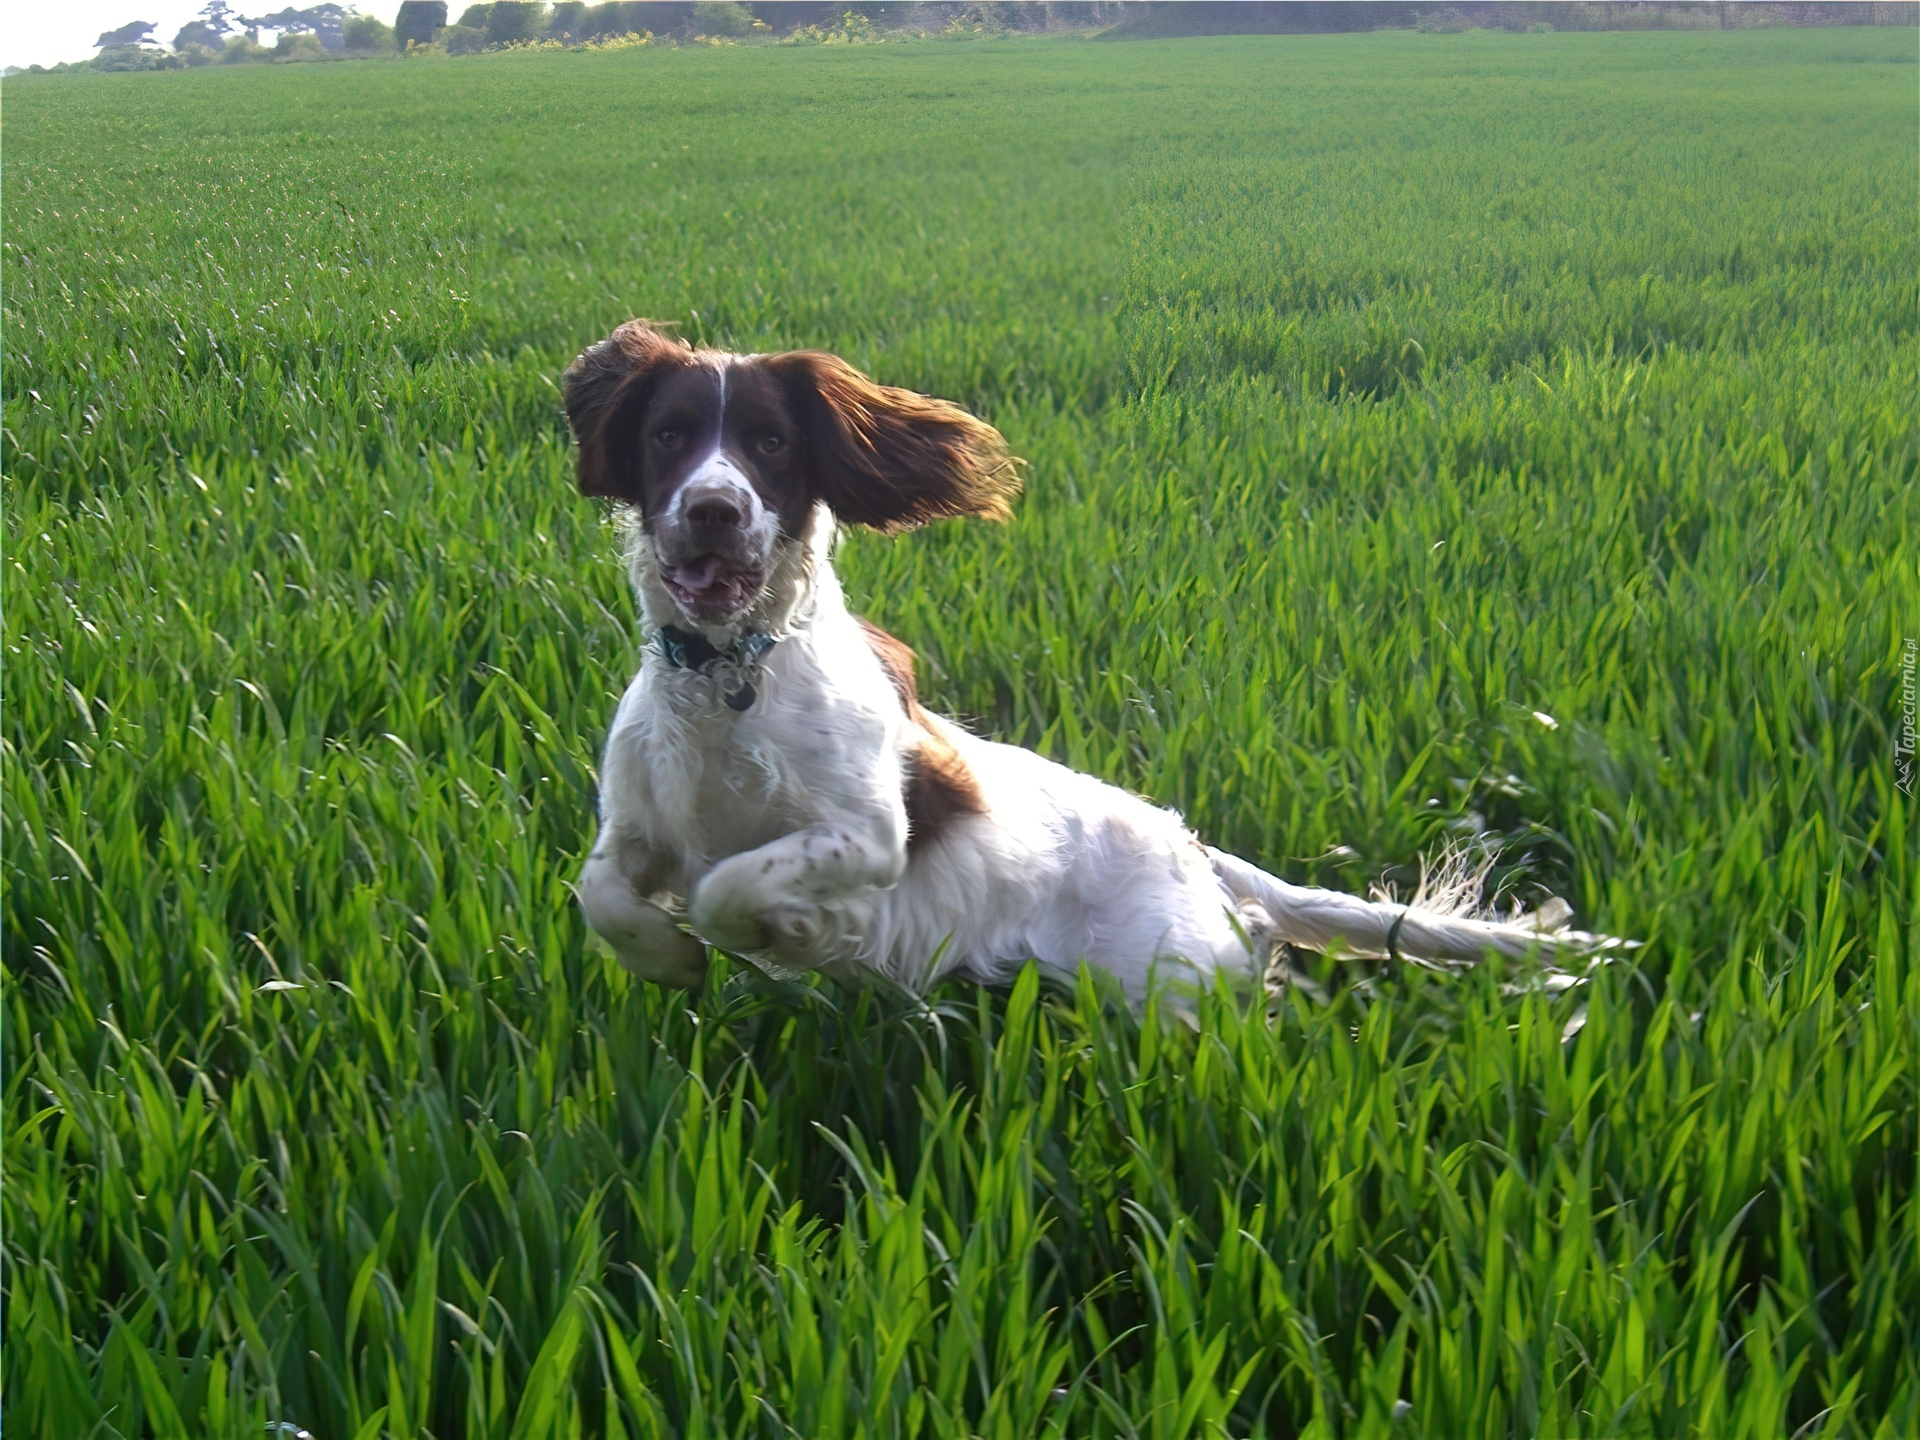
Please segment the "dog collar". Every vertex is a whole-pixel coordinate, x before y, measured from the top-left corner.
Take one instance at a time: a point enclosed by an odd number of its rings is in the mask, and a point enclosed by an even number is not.
[[[754,632],[740,636],[724,649],[716,646],[701,633],[684,631],[671,626],[662,626],[655,637],[658,650],[670,665],[712,677],[724,670],[740,680],[739,688],[722,694],[728,708],[742,713],[752,706],[758,693],[743,672],[761,659],[778,642],[775,636]]]

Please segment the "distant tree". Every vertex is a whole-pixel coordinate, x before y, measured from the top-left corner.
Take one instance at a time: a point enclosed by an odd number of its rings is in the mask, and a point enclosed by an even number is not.
[[[223,0],[210,0],[199,12],[200,22],[218,34],[223,35],[238,33],[245,24],[244,18]]]
[[[121,71],[146,71],[183,68],[185,62],[178,57],[137,45],[105,47],[86,67],[98,71],[114,72]]]
[[[492,7],[490,3],[477,3],[468,6],[455,23],[456,28],[475,29],[484,32],[487,26],[488,17]]]
[[[608,0],[608,3],[591,5],[583,21],[582,34],[587,35],[616,35],[632,32],[650,32],[657,35],[690,35],[694,30],[693,22],[694,5],[673,0]]]
[[[561,0],[551,7],[548,18],[547,33],[551,38],[579,38],[586,9],[585,0]]]
[[[755,17],[778,33],[785,33],[804,25],[831,28],[838,24],[846,8],[844,1],[826,0],[757,0],[749,6]]]
[[[324,60],[328,53],[318,37],[310,31],[288,31],[280,35],[272,53],[277,60],[307,61]]]
[[[589,4],[574,33],[576,38],[650,32],[657,35],[694,33],[692,3],[673,3],[669,0],[605,0],[605,3]]]
[[[496,44],[512,43],[536,38],[542,27],[544,6],[534,0],[495,0],[489,9],[485,28],[489,43]]]
[[[242,33],[231,38],[217,58],[221,64],[238,64],[262,62],[272,58],[273,50],[259,44],[254,34]]]
[[[463,55],[477,53],[485,48],[488,42],[485,29],[462,25],[448,27],[437,37],[444,42],[448,53],[454,55]]]
[[[590,39],[597,36],[622,34],[620,23],[624,7],[619,0],[608,0],[608,3],[590,4],[582,16],[574,32],[576,39]]]
[[[96,48],[107,49],[117,49],[127,47],[142,47],[156,44],[152,34],[156,23],[135,21],[124,25],[114,30],[102,33],[94,43]]]
[[[402,0],[394,26],[395,44],[404,50],[408,44],[426,45],[432,43],[437,32],[447,24],[448,7],[445,0]]]
[[[344,47],[343,27],[349,12],[337,3],[322,3],[303,9],[288,8],[275,14],[252,18],[243,22],[250,28],[270,28],[286,34],[312,34],[326,51],[337,52]]]
[[[177,52],[190,45],[200,46],[216,52],[223,48],[228,36],[239,31],[241,17],[223,0],[209,0],[195,19],[188,21],[176,34],[172,43]]]
[[[366,54],[393,50],[395,46],[395,31],[374,15],[351,15],[343,25],[343,39],[345,48],[349,53]]]
[[[728,0],[703,0],[694,5],[692,27],[696,33],[713,36],[744,36],[752,31],[754,16],[745,4],[732,3]]]

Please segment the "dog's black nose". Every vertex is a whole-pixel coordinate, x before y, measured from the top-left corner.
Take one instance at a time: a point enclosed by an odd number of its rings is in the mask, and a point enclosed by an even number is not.
[[[745,524],[745,516],[740,506],[730,497],[719,495],[708,495],[695,500],[687,506],[686,515],[689,523],[699,526],[738,528]]]

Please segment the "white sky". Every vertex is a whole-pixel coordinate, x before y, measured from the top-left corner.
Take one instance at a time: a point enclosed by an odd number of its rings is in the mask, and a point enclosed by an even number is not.
[[[155,38],[165,46],[180,27],[196,15],[206,0],[86,0],[11,0],[0,8],[0,67],[80,61],[95,55],[93,44],[100,34],[135,20],[156,21]],[[359,0],[348,7],[391,23],[398,9],[399,0]],[[292,2],[298,9],[307,0],[254,0],[234,6],[243,14],[274,14]]]

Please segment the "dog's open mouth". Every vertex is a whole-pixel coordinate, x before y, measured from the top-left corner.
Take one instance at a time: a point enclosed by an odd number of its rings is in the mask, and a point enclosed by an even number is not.
[[[764,567],[733,562],[717,554],[707,553],[678,564],[662,566],[662,578],[673,599],[690,617],[708,620],[730,619],[749,609],[760,595],[766,579]]]

